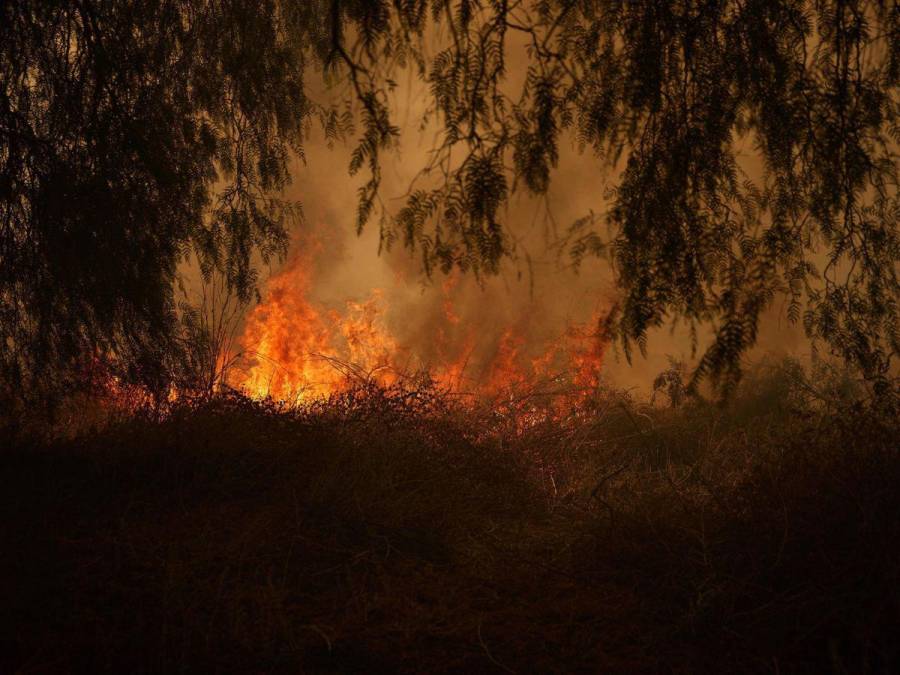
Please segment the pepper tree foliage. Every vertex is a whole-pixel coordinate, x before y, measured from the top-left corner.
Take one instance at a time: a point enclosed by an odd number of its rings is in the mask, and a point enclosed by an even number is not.
[[[290,154],[303,154],[304,128],[317,119],[331,140],[352,131],[349,107],[317,104],[304,86],[309,71],[323,72],[342,97],[355,101],[361,124],[349,171],[368,173],[359,195],[359,227],[380,213],[385,244],[399,239],[420,251],[426,271],[456,266],[490,274],[512,250],[510,230],[500,214],[517,189],[541,195],[550,189],[561,145],[571,140],[614,165],[618,177],[605,218],[610,236],[595,231],[596,218],[581,218],[569,231],[572,255],[609,252],[623,298],[608,324],[630,354],[634,342],[644,351],[648,330],[674,319],[714,327],[715,340],[702,356],[694,378],[708,376],[729,386],[740,377],[740,357],[755,341],[762,311],[785,296],[791,317],[857,367],[883,391],[891,389],[891,361],[898,353],[897,117],[900,70],[900,8],[885,0],[198,0],[44,0],[0,4],[0,373],[7,385],[72,382],[91,358],[113,366],[123,378],[163,390],[177,367],[179,335],[174,289],[180,260],[196,254],[206,275],[223,274],[231,291],[246,300],[255,289],[254,256],[266,260],[285,251],[285,226],[295,207],[278,196],[289,181]],[[438,140],[403,208],[393,214],[379,200],[382,156],[400,134],[392,124],[392,76],[412,65],[431,90],[428,119],[439,126]]]
[[[510,234],[498,214],[514,190],[547,193],[562,144],[571,140],[614,166],[617,180],[605,218],[611,236],[601,237],[595,216],[578,220],[569,233],[570,250],[577,263],[586,254],[609,252],[623,297],[608,326],[621,340],[628,358],[635,343],[644,352],[649,330],[673,320],[687,321],[696,340],[698,326],[712,326],[715,335],[694,373],[693,384],[707,376],[727,390],[741,378],[741,356],[755,343],[763,310],[786,298],[788,316],[855,366],[883,393],[896,392],[892,364],[900,348],[898,313],[898,172],[900,52],[900,4],[879,0],[441,0],[394,2],[379,0],[375,14],[402,27],[424,26],[423,13],[431,16],[418,66],[432,93],[430,113],[440,122],[440,138],[416,188],[398,213],[388,214],[382,232],[388,243],[398,237],[420,249],[426,268],[459,266],[489,272],[511,251]],[[361,193],[361,220],[370,216],[371,190]],[[527,68],[522,86],[512,86],[510,73]],[[442,46],[432,54],[436,34]]]
[[[303,76],[331,59],[330,3],[269,0],[37,0],[0,3],[0,389],[8,398],[35,391],[52,392],[85,383],[96,368],[159,392],[167,391],[184,354],[175,293],[179,264],[195,255],[205,275],[219,274],[244,302],[253,295],[257,277],[253,264],[284,252],[287,224],[299,207],[279,197],[288,180],[291,156],[303,152],[304,126],[318,118],[332,134],[346,121],[338,110],[318,105],[307,96]]]

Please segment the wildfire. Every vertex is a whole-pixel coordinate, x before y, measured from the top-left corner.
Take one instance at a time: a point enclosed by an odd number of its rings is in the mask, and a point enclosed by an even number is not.
[[[381,294],[376,290],[366,302],[348,302],[344,313],[323,311],[308,300],[311,276],[309,260],[298,255],[286,270],[269,281],[266,300],[254,308],[248,317],[241,343],[245,354],[249,355],[253,363],[239,384],[254,396],[290,400],[310,399],[325,396],[346,386],[349,378],[378,378],[386,385],[395,376],[390,372],[398,347],[382,323]]]
[[[574,326],[537,353],[524,332],[511,325],[493,334],[476,325],[467,326],[454,301],[460,275],[451,273],[440,286],[439,312],[428,330],[430,351],[438,360],[426,363],[420,359],[415,344],[391,331],[387,319],[391,309],[382,290],[373,290],[367,299],[347,301],[341,310],[320,308],[310,298],[314,283],[310,253],[319,249],[308,245],[297,248],[307,254],[296,253],[284,270],[269,280],[263,301],[249,312],[240,344],[250,363],[232,382],[257,397],[298,402],[324,397],[362,381],[391,385],[403,376],[426,370],[436,384],[445,390],[490,397],[529,390],[541,382],[562,378],[575,390],[589,390],[599,385],[607,339],[594,327],[599,325],[599,317],[582,326]]]

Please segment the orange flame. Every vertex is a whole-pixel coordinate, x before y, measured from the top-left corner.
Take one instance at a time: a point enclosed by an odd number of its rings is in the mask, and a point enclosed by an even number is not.
[[[409,365],[422,364],[413,345],[404,345],[399,337],[389,330],[385,317],[387,307],[383,292],[376,290],[364,301],[348,301],[340,311],[317,307],[309,298],[313,285],[311,260],[308,256],[296,254],[282,272],[269,280],[264,300],[249,313],[241,342],[244,353],[250,357],[251,365],[235,382],[253,396],[298,401],[320,398],[347,388],[354,381],[373,381],[389,386],[409,371]],[[565,372],[567,381],[577,390],[595,389],[600,383],[606,340],[597,332],[576,325],[536,356],[524,333],[511,326],[494,336],[466,325],[453,300],[459,285],[459,274],[448,275],[441,286],[441,311],[428,331],[432,337],[430,347],[439,362],[427,364],[433,382],[445,389],[495,397],[511,391],[525,391],[556,373]],[[472,363],[476,352],[490,355],[479,363]],[[317,251],[317,246],[304,246],[302,250]]]

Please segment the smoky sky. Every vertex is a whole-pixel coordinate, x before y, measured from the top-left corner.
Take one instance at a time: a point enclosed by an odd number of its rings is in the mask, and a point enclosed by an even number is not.
[[[375,217],[358,236],[356,230],[356,193],[366,177],[348,175],[352,138],[329,144],[320,129],[311,124],[303,161],[295,159],[287,198],[301,202],[305,218],[293,229],[288,264],[299,256],[311,267],[309,301],[339,313],[348,301],[364,301],[376,289],[381,292],[385,326],[422,366],[438,365],[434,347],[436,327],[443,321],[447,296],[460,320],[451,341],[474,337],[472,377],[491,359],[504,332],[511,330],[522,339],[526,353],[536,354],[573,324],[580,324],[608,311],[618,297],[609,260],[588,257],[576,271],[566,250],[557,245],[567,226],[588,213],[596,214],[599,233],[609,236],[603,215],[608,203],[604,196],[615,183],[619,168],[608,166],[590,151],[582,151],[572,139],[563,142],[548,196],[536,198],[520,190],[501,214],[514,252],[496,275],[477,280],[473,274],[454,272],[452,280],[436,270],[430,278],[424,274],[419,251],[409,250],[397,241],[390,250],[379,250],[379,222]],[[402,129],[396,150],[383,157],[382,203],[389,211],[401,208],[404,197],[433,146],[434,124],[422,126],[428,100],[427,86],[408,71],[400,74],[397,89],[392,93],[393,121]],[[610,349],[603,369],[612,385],[647,391],[655,375],[667,367],[671,358],[693,363],[689,333],[683,325],[651,331],[646,358],[636,352],[630,365],[618,349]],[[800,328],[787,321],[786,304],[777,301],[762,318],[759,341],[747,358],[752,362],[770,354],[801,354],[810,351]],[[509,62],[509,87],[514,90],[524,75],[524,57],[512,47]],[[265,302],[266,278],[281,271],[281,263],[262,268],[260,291]],[[323,101],[340,93],[321,84],[312,83],[313,95]],[[744,169],[751,175],[760,171],[748,147]],[[708,328],[700,332],[699,354],[711,334]]]

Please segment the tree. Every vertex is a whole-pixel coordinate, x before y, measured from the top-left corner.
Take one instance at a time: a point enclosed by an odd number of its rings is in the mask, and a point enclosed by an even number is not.
[[[257,252],[264,260],[285,248],[285,223],[293,208],[276,197],[288,180],[289,151],[302,152],[302,125],[317,109],[304,95],[303,76],[317,41],[308,35],[321,30],[312,6],[241,0],[218,2],[198,0],[77,1],[5,2],[0,7],[0,373],[7,388],[16,391],[52,390],[76,383],[85,360],[99,358],[115,365],[123,377],[165,391],[172,356],[177,352],[174,283],[180,261],[196,252],[206,273],[219,268],[239,295],[245,299],[255,286],[252,257]]]
[[[430,113],[439,119],[442,134],[419,187],[397,214],[386,214],[382,232],[388,243],[398,237],[421,251],[426,268],[456,266],[491,272],[509,252],[509,237],[498,211],[517,188],[539,195],[548,191],[565,135],[622,170],[605,219],[612,235],[606,240],[596,231],[597,217],[581,218],[568,232],[575,262],[590,253],[609,252],[624,299],[610,322],[629,356],[634,342],[645,351],[648,330],[672,320],[686,320],[694,335],[700,325],[712,325],[715,337],[701,357],[691,384],[708,375],[726,390],[741,378],[740,358],[755,341],[762,312],[778,297],[788,297],[790,318],[859,369],[881,394],[897,393],[891,365],[900,348],[897,265],[900,258],[897,145],[900,140],[900,4],[878,0],[432,0],[433,35],[441,30],[447,37],[431,59],[419,52],[420,73],[433,94]],[[523,87],[512,91],[507,63],[518,39],[528,68]],[[381,3],[383,13],[397,7],[395,25],[413,24],[425,2]],[[363,191],[360,217],[367,219],[372,201]]]
[[[693,381],[707,375],[729,387],[740,377],[740,356],[754,343],[761,314],[781,293],[790,298],[790,316],[856,366],[882,391],[892,390],[891,366],[900,346],[898,311],[897,157],[900,62],[900,8],[885,0],[318,0],[305,2],[282,0],[54,0],[0,5],[0,369],[11,389],[74,381],[84,358],[114,363],[125,377],[164,391],[178,347],[174,287],[179,261],[196,253],[206,274],[219,270],[240,299],[249,298],[256,280],[252,261],[282,253],[291,206],[276,197],[289,179],[289,153],[302,154],[304,125],[317,117],[331,139],[349,131],[353,121],[345,107],[317,105],[304,91],[304,73],[320,67],[346,98],[355,99],[362,123],[349,171],[370,173],[360,192],[359,227],[381,210],[383,238],[419,249],[426,271],[456,266],[490,274],[510,252],[509,231],[498,213],[516,189],[542,195],[550,188],[562,140],[568,135],[622,170],[607,214],[608,240],[594,229],[597,218],[581,218],[569,231],[573,256],[609,252],[624,299],[609,323],[630,355],[633,343],[645,350],[648,330],[673,319],[713,326],[716,338],[700,359]],[[381,154],[399,134],[391,122],[392,75],[412,66],[429,86],[441,134],[421,180],[397,214],[379,208]],[[518,45],[527,64],[523,87],[512,92],[507,61]],[[738,157],[738,144],[749,146],[761,169],[756,176]]]

